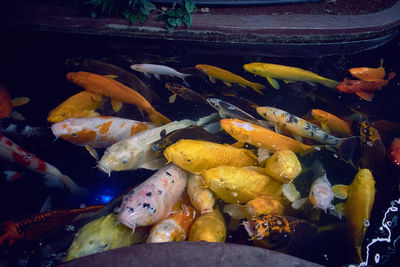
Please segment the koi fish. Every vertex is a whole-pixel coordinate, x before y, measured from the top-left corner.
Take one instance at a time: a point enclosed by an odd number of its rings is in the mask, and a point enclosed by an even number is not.
[[[225,101],[215,98],[207,98],[207,102],[209,103],[211,107],[215,108],[218,111],[221,118],[235,118],[253,123],[257,124],[266,128],[269,128],[273,126],[268,122],[263,120],[259,120],[254,117],[241,109]]]
[[[388,153],[389,160],[393,163],[398,166],[400,166],[400,138],[394,138],[389,148]]]
[[[264,172],[271,177],[280,182],[284,184],[290,183],[302,172],[301,164],[297,157],[295,153],[289,150],[281,150],[276,152],[271,156],[266,159]]]
[[[213,207],[215,203],[215,196],[213,192],[209,189],[204,187],[202,180],[202,176],[194,174],[189,174],[188,178],[187,193],[189,197],[191,204],[202,214],[213,211]]]
[[[86,91],[83,91],[70,97],[55,108],[51,110],[48,116],[47,121],[55,123],[60,122],[66,119],[73,117],[90,117],[99,116],[100,114],[94,111],[102,105],[102,95]]]
[[[148,76],[150,74],[154,75],[157,79],[160,79],[160,75],[164,75],[172,77],[177,77],[183,80],[184,82],[186,77],[191,76],[191,74],[185,74],[181,73],[170,67],[162,65],[150,64],[134,64],[130,66],[131,69],[136,71],[141,72]]]
[[[157,153],[152,149],[155,142],[161,139],[161,137],[175,130],[180,129],[194,125],[202,125],[215,117],[215,113],[200,119],[197,122],[187,119],[179,121],[175,121],[162,126],[146,130],[130,137],[122,140],[108,147],[105,152],[102,158],[98,161],[97,166],[100,170],[110,175],[112,170],[116,171],[137,169],[140,168],[157,169],[163,165],[164,163],[163,159],[159,159],[159,153]]]
[[[43,175],[46,180],[46,184],[52,186],[60,186],[60,182],[66,186],[72,194],[83,194],[86,190],[77,186],[75,182],[69,177],[61,173],[57,168],[50,164],[40,159],[32,153],[28,152],[18,145],[0,133],[0,157],[4,159],[9,161],[14,162],[25,167],[26,168]]]
[[[196,213],[194,209],[190,206],[182,205],[181,210],[167,217],[166,219],[162,220],[152,227],[148,238],[146,243],[158,243],[165,242],[182,241],[186,240],[189,234],[190,229],[196,217]]]
[[[339,83],[339,82],[320,76],[310,71],[304,70],[300,68],[274,64],[264,63],[259,63],[255,62],[253,63],[245,64],[243,67],[245,70],[254,74],[267,78],[268,82],[276,89],[280,88],[278,81],[274,79],[279,79],[285,81],[286,83],[293,82],[301,81],[306,82],[314,86],[316,82],[330,88],[335,88]]]
[[[361,159],[358,163],[358,167],[363,168],[367,168],[371,170],[376,176],[377,172],[384,171],[386,162],[386,150],[384,144],[383,144],[379,133],[376,128],[373,127],[371,123],[365,121],[360,123],[360,132],[361,148],[362,154]]]
[[[223,69],[214,66],[202,64],[199,64],[194,67],[199,70],[208,76],[211,82],[214,83],[216,82],[216,79],[222,80],[225,85],[231,87],[232,83],[236,83],[240,86],[245,88],[247,86],[251,88],[259,94],[263,95],[262,91],[260,90],[267,88],[263,85],[258,83],[251,82],[233,73]]]
[[[189,237],[189,241],[195,241],[216,242],[225,242],[226,236],[226,231],[227,233],[225,222],[223,216],[217,208],[212,211],[204,214],[197,218],[193,224],[190,231]]]
[[[273,152],[283,150],[290,150],[295,153],[303,154],[314,151],[320,149],[317,147],[306,145],[300,142],[285,136],[281,135],[263,127],[247,122],[237,119],[222,119],[220,122],[222,128],[230,135],[235,139],[240,142],[244,142],[255,146],[260,148],[264,148],[269,150]]]
[[[176,83],[167,83],[166,82],[165,87],[173,93],[169,99],[169,103],[174,103],[176,98],[176,95],[178,95],[184,99],[187,100],[206,105],[208,105],[207,101],[206,101],[205,97],[204,97],[196,92],[180,84]]]
[[[245,203],[257,197],[278,198],[282,193],[283,188],[281,183],[273,179],[266,175],[258,173],[257,171],[251,170],[245,168],[230,166],[221,166],[206,170],[202,174],[204,184],[206,188],[210,188],[220,199],[227,203]]]
[[[104,95],[111,98],[114,102],[115,109],[118,105],[117,100],[124,103],[136,105],[140,110],[144,110],[149,116],[150,120],[157,125],[162,125],[171,122],[170,120],[154,109],[154,108],[144,97],[134,90],[126,86],[119,82],[93,73],[85,72],[79,71],[81,72],[71,72],[66,75],[68,80],[90,92],[98,94]]]
[[[23,219],[17,220],[14,219],[6,221],[0,224],[0,245],[11,246],[18,242],[30,242],[35,241],[45,234],[53,231],[63,226],[81,214],[95,212],[104,207],[103,204],[80,209],[60,210],[55,210],[30,216]]]
[[[346,218],[347,225],[349,236],[349,240],[352,244],[352,247],[356,252],[359,261],[362,262],[361,252],[361,248],[364,238],[366,230],[368,226],[371,212],[375,198],[375,181],[370,170],[366,169],[360,169],[352,182],[349,186],[341,185],[335,185],[332,189],[336,197],[340,199],[346,199],[348,201],[340,203],[335,206],[336,210],[341,212]]]
[[[374,96],[374,92],[377,90],[381,90],[383,87],[387,85],[390,80],[395,77],[395,73],[391,72],[388,76],[387,80],[382,79],[378,79],[369,81],[359,80],[353,80],[345,79],[344,81],[337,85],[337,89],[342,92],[347,93],[354,93],[364,100],[371,102]]]
[[[168,165],[159,170],[144,182],[127,194],[123,199],[118,216],[119,221],[130,228],[135,231],[136,226],[146,226],[153,225],[165,218],[170,214],[174,205],[182,195],[187,184],[187,172],[174,164],[168,164]]]
[[[2,85],[0,83],[0,119],[5,118],[7,118],[11,116],[15,117],[19,117],[23,115],[18,114],[17,116],[13,116],[11,112],[17,113],[14,111],[12,111],[13,107],[17,107],[26,104],[30,101],[30,99],[26,97],[20,97],[12,99],[9,93],[6,88]],[[25,118],[21,117],[22,121]]]
[[[224,206],[223,212],[229,214],[232,218],[240,220],[240,219],[257,217],[261,215],[266,215],[271,214],[278,215],[282,215],[284,211],[284,207],[278,200],[260,197],[251,200],[246,203],[246,205],[236,204],[229,204]]]
[[[132,120],[115,117],[101,116],[100,117],[82,118],[70,118],[52,125],[51,128],[54,135],[77,145],[86,146],[89,151],[93,148],[105,148],[115,143],[145,130],[154,128],[156,126],[149,122],[143,122]]]
[[[133,234],[131,229],[122,224],[119,224],[116,216],[112,213],[110,214],[99,218],[88,223],[81,228],[79,230],[75,235],[74,239],[67,252],[65,261],[69,261],[78,258],[109,250],[132,245],[146,240],[147,234],[143,229],[137,229]]]
[[[283,110],[271,107],[258,107],[256,110],[262,117],[271,122],[275,124],[275,127],[278,133],[282,127],[288,130],[292,133],[298,136],[310,138],[319,142],[326,144],[335,146],[338,150],[340,155],[345,159],[350,159],[355,145],[358,141],[358,137],[338,138],[334,136],[329,134],[322,129],[317,126],[306,121]]]
[[[333,133],[337,134],[342,137],[347,137],[351,136],[351,129],[349,123],[339,118],[334,115],[322,110],[318,109],[312,109],[312,116],[321,124],[321,128],[327,132],[328,133]]]
[[[242,167],[245,166],[252,166],[257,165],[257,158],[251,151],[244,149],[239,149],[231,145],[225,144],[220,144],[199,140],[181,139],[181,140],[170,146],[164,151],[164,156],[167,158],[168,162],[172,162],[184,169],[195,174],[199,174],[206,170],[223,165]]]
[[[353,76],[361,80],[367,81],[380,80],[384,79],[384,78],[386,74],[385,70],[383,67],[383,59],[381,59],[380,62],[380,66],[377,68],[362,67],[354,68],[350,68],[349,71]]]

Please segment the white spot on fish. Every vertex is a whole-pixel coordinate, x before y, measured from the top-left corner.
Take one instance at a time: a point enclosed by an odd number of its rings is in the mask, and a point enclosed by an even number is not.
[[[235,197],[239,196],[238,195],[238,193],[236,192],[232,192],[232,196]]]
[[[371,141],[367,141],[366,143],[367,145],[372,147],[373,145],[373,143]]]
[[[253,128],[249,123],[243,122],[245,123],[235,122],[234,120],[233,124],[238,127],[247,130],[245,131],[250,131],[250,132],[254,130],[254,126]]]
[[[363,222],[364,226],[369,227],[370,225],[370,224],[369,220],[365,219],[364,220]]]
[[[334,158],[338,158],[338,154],[334,153],[333,156]]]

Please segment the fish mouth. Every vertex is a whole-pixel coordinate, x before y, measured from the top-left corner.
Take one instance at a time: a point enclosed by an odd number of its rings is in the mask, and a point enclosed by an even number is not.
[[[96,167],[101,171],[107,174],[108,174],[109,178],[111,175],[111,169],[107,167],[100,164],[97,164]]]

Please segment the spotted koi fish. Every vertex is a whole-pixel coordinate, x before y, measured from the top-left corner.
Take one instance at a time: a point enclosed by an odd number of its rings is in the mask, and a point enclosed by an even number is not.
[[[33,154],[25,150],[21,147],[0,133],[0,157],[9,161],[14,162],[25,167],[26,168],[43,175],[46,179],[46,184],[50,186],[59,186],[63,184],[69,189],[72,194],[83,194],[86,190],[77,186],[75,182],[69,177],[61,173],[57,168],[50,164],[42,160]]]

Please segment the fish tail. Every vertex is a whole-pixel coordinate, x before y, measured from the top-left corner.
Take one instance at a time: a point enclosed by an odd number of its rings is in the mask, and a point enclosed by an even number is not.
[[[246,207],[245,205],[235,204],[229,204],[225,206],[223,210],[224,213],[228,213],[231,217],[235,219],[239,219],[239,220],[247,217],[248,213],[246,211]]]
[[[158,112],[154,109],[151,110],[145,112],[149,113],[148,114],[151,121],[157,126],[161,126],[167,124],[171,122],[172,121],[160,113]]]
[[[48,174],[44,176],[47,178],[46,184],[51,185],[61,182],[66,186],[73,196],[82,196],[87,194],[87,190],[84,188],[78,186],[70,177],[65,175],[60,175]]]
[[[346,161],[350,161],[354,154],[354,152],[357,146],[359,146],[359,137],[357,136],[352,136],[354,137],[344,138],[340,139],[340,141],[338,145],[336,147],[341,158]]]
[[[249,86],[255,91],[260,94],[263,95],[262,91],[261,90],[266,88],[266,86],[262,84],[256,83],[251,83]]]
[[[337,81],[325,78],[326,79],[323,79],[319,82],[325,86],[329,87],[330,88],[336,88],[339,83],[338,81],[337,83]]]

